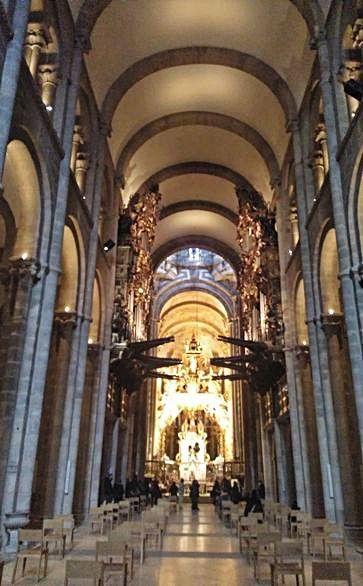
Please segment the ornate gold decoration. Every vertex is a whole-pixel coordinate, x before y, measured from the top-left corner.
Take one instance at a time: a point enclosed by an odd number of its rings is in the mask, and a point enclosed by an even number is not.
[[[244,315],[249,313],[257,302],[259,293],[259,285],[262,273],[261,268],[261,256],[264,246],[261,227],[258,213],[250,201],[243,198],[239,198],[239,220],[237,228],[237,239],[241,250],[240,254],[241,262],[241,266],[238,272],[238,284],[241,296],[242,304],[242,310]]]
[[[153,287],[153,270],[151,256],[151,251],[155,236],[156,227],[158,219],[158,206],[161,196],[158,190],[158,186],[153,186],[146,194],[142,195],[137,194],[130,200],[129,211],[132,222],[131,227],[131,232],[132,246],[135,256],[131,285],[134,295],[134,300],[135,306],[140,306],[143,310],[146,317],[149,312]]]

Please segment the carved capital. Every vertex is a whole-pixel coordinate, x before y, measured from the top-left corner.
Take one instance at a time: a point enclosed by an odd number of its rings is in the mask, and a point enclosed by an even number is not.
[[[294,349],[295,351],[295,355],[298,367],[301,369],[305,368],[310,362],[310,353],[309,346],[305,345],[296,345]]]
[[[289,132],[294,133],[299,131],[300,127],[300,123],[298,118],[297,117],[293,117],[288,120],[286,126],[286,131]]]
[[[34,258],[25,259],[21,258],[10,258],[10,264],[8,269],[10,278],[19,280],[22,279],[27,278],[31,279],[34,284],[40,280],[41,276],[40,277],[41,269],[41,264]]]
[[[46,43],[45,36],[45,32],[42,23],[35,22],[28,23],[26,35],[25,40],[25,45],[31,48],[37,48],[40,50],[44,47]]]
[[[325,28],[322,27],[320,28],[317,27],[313,35],[310,40],[310,48],[313,50],[318,50],[320,46],[326,42],[327,37]]]
[[[75,39],[75,47],[85,53],[88,53],[92,48],[88,31],[82,29],[78,29],[77,35]]]
[[[115,188],[124,189],[126,185],[126,181],[124,176],[123,174],[117,175],[119,174],[115,174],[113,179]]]
[[[344,318],[342,314],[335,313],[331,314],[322,314],[320,319],[321,321],[321,327],[328,340],[335,336],[337,337],[340,347],[344,346],[343,345],[343,340],[345,333]]]
[[[281,174],[278,174],[278,175],[272,178],[270,182],[270,186],[273,191],[277,191],[280,190],[281,186]]]
[[[71,331],[75,329],[77,325],[77,314],[74,312],[67,312],[56,312],[54,318],[54,324],[56,331],[58,337],[67,337]]]

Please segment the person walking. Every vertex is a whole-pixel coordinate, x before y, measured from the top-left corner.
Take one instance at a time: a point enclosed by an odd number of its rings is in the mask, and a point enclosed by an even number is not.
[[[195,478],[192,482],[190,490],[191,506],[192,513],[193,512],[198,512],[199,510],[198,506],[199,498],[199,484],[198,482]]]
[[[179,510],[183,510],[184,498],[185,486],[183,477],[181,478],[178,485],[178,502]]]

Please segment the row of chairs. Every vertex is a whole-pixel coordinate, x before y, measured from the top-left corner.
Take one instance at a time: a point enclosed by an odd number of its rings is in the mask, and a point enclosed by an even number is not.
[[[255,578],[257,579],[260,562],[265,561],[270,562],[271,572],[271,581],[273,585],[278,584],[278,576],[295,575],[297,583],[301,575],[303,585],[306,585],[305,570],[305,544],[309,554],[313,556],[312,570],[313,584],[319,579],[332,580],[346,580],[351,585],[350,565],[346,560],[346,552],[344,534],[340,526],[330,524],[327,519],[313,519],[305,513],[290,509],[276,502],[272,507],[270,503],[265,509],[265,513],[250,513],[247,518],[240,514],[237,531],[241,552],[246,551],[248,561],[253,560]],[[322,545],[324,562],[314,561],[318,542]],[[328,561],[328,557],[332,557],[333,549],[340,549],[343,560],[339,561]]]
[[[146,500],[141,497],[131,497],[131,498],[119,501],[120,502],[104,503],[97,507],[91,507],[89,515],[89,523],[90,531],[103,534],[111,530],[120,523],[137,518],[140,512],[146,508]]]
[[[341,526],[331,522],[325,518],[312,518],[310,514],[303,511],[291,509],[283,504],[270,501],[265,501],[265,520],[281,530],[282,534],[302,539],[307,546],[309,552],[314,558],[319,552],[322,553],[325,561],[338,555],[344,560],[346,560],[346,545],[344,532]]]
[[[107,578],[113,574],[121,575],[122,585],[126,586],[129,578],[134,576],[134,558],[138,558],[141,566],[144,561],[146,552],[152,549],[158,550],[162,548],[163,538],[165,534],[170,513],[173,509],[172,503],[163,500],[151,509],[142,510],[137,520],[126,519],[121,521],[108,530],[107,534],[96,541],[95,552],[95,560],[89,565],[83,560],[66,560],[65,571],[65,586],[69,585],[69,580],[78,579],[93,579],[98,586],[103,586]]]
[[[26,564],[29,559],[36,559],[38,563],[37,568],[37,580],[39,581],[41,577],[46,577],[47,571],[49,551],[51,546],[64,558],[66,547],[70,550],[73,548],[74,536],[74,527],[75,527],[73,515],[64,515],[49,519],[44,519],[42,529],[28,529],[30,528],[19,529],[18,536],[18,548],[13,570],[11,583],[14,584],[16,580],[16,576],[19,562],[22,562],[22,576],[25,576]]]

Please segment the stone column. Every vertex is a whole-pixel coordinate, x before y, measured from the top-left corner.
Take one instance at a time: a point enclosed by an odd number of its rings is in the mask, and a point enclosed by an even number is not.
[[[337,159],[338,143],[337,121],[335,116],[334,97],[334,91],[331,66],[325,31],[321,30],[313,41],[314,46],[318,53],[321,75],[320,85],[323,99],[325,123],[326,127],[330,167],[329,172],[329,178],[332,196],[331,200],[332,204],[337,243],[341,285],[345,320],[347,328],[348,345],[352,370],[352,377],[359,424],[361,451],[360,461],[362,464],[363,446],[363,404],[362,381],[363,363],[362,340],[353,283],[351,277],[350,254],[346,208],[343,196],[342,181],[339,163]]]
[[[85,39],[78,39],[73,55],[70,78],[62,146],[65,153],[60,165],[55,209],[49,256],[42,281],[42,299],[32,306],[31,313],[33,319],[30,330],[32,352],[27,361],[23,361],[23,368],[21,393],[18,393],[17,418],[13,426],[10,440],[11,468],[8,472],[6,480],[7,501],[3,505],[8,521],[14,528],[19,519],[23,522],[29,515],[41,416],[43,407],[43,397],[51,338],[55,302],[59,276],[65,215],[67,200],[64,194],[68,192],[69,170],[71,143],[83,52],[88,46]],[[1,87],[0,96],[6,95],[5,101],[0,97],[0,110],[5,114],[1,118],[1,125],[5,121],[9,126],[4,134],[1,126],[0,141],[0,169],[2,173],[6,146],[12,113],[13,103],[9,96],[16,94],[18,69],[17,58],[21,59],[23,38],[21,35],[20,16],[24,13],[24,31],[28,16],[28,2],[24,0],[16,4],[16,14],[13,22],[19,22],[15,36],[18,40],[8,55],[8,70],[13,72],[7,81],[5,95]],[[16,47],[21,48],[18,55]]]
[[[18,85],[19,71],[23,53],[23,45],[28,19],[30,4],[30,0],[16,1],[12,20],[13,33],[12,39],[8,43],[5,56],[0,83],[0,110],[1,114],[0,119],[0,183],[2,180],[6,151],[12,119],[14,106]]]
[[[297,244],[299,240],[299,234],[298,219],[297,210],[295,206],[290,207],[290,222],[291,228],[292,244],[294,248]]]
[[[79,329],[79,317],[73,312],[56,312],[54,319],[54,323],[47,376],[46,388],[44,393],[43,408],[40,430],[41,439],[38,445],[37,464],[37,473],[34,482],[34,489],[32,507],[32,514],[37,520],[43,516],[52,516],[54,512],[55,486],[59,462],[59,453],[62,434],[62,424],[67,402],[67,386],[69,375],[70,362],[74,346],[77,342],[77,329]]]
[[[58,72],[58,66],[49,64],[39,65],[38,74],[41,86],[41,94],[42,100],[45,106],[48,111],[52,111],[55,104],[55,100],[57,87],[59,81]]]
[[[42,50],[46,43],[43,25],[42,23],[33,23],[28,23],[26,37],[25,39],[24,56],[32,77],[35,78],[38,72],[38,68],[40,56]]]
[[[263,412],[261,399],[259,399],[258,403],[259,421],[261,428],[262,457],[263,473],[263,479],[265,487],[266,495],[266,499],[274,499],[273,489],[272,468],[272,464],[270,454],[270,448],[265,427],[264,415]]]
[[[84,142],[82,127],[80,124],[75,124],[73,131],[72,138],[72,150],[71,152],[70,167],[74,174],[76,170],[77,157],[78,151],[80,147]]]
[[[13,473],[13,463],[10,455],[11,441],[11,433],[14,420],[20,425],[16,415],[20,375],[24,356],[27,352],[26,342],[31,343],[27,333],[27,328],[30,317],[30,309],[34,285],[38,282],[41,269],[40,263],[32,259],[25,260],[21,259],[11,259],[8,267],[0,270],[0,278],[7,294],[7,303],[4,307],[0,341],[0,370],[3,374],[0,380],[0,417],[1,421],[0,432],[0,499],[3,503],[2,520],[7,528],[10,548],[13,544],[11,531],[14,527],[12,522],[8,516],[8,505],[7,500],[9,496],[5,488],[7,474]],[[22,520],[22,513],[15,522]]]
[[[97,406],[97,397],[99,388],[100,376],[100,362],[102,354],[102,348],[99,343],[88,344],[86,372],[80,422],[80,436],[77,460],[76,479],[73,506],[73,512],[76,518],[77,522],[81,522],[89,508],[88,499],[86,496],[89,491],[90,480],[88,472],[89,470],[89,462],[92,457],[94,437],[95,417]]]
[[[342,487],[339,466],[334,414],[330,389],[324,383],[324,376],[322,360],[324,353],[324,346],[317,326],[315,302],[312,278],[312,266],[309,239],[306,227],[306,221],[307,215],[305,193],[305,183],[302,148],[298,120],[292,120],[289,127],[292,132],[297,193],[301,257],[305,295],[307,322],[309,335],[311,363],[314,387],[314,395],[319,443],[319,448],[324,496],[325,513],[327,518],[338,522],[342,521],[343,515]]]
[[[330,378],[333,395],[339,451],[339,458],[342,478],[344,489],[343,493],[345,524],[348,531],[353,539],[362,538],[363,530],[363,508],[361,494],[360,473],[361,473],[359,464],[360,450],[357,416],[352,390],[350,366],[345,339],[344,319],[342,315],[336,314],[321,315],[321,327],[327,339]]]
[[[315,189],[315,193],[319,193],[322,186],[324,182],[325,177],[324,164],[323,154],[318,144],[314,144],[314,151],[312,155],[311,166],[313,174],[314,180]]]
[[[77,154],[75,166],[75,178],[78,186],[81,193],[84,194],[86,185],[86,181],[88,168],[88,157],[87,153],[82,152],[78,151]],[[85,195],[84,198],[85,200]]]
[[[279,502],[289,505],[288,498],[288,489],[287,470],[286,455],[283,435],[280,426],[279,422],[274,418],[273,422],[274,430],[274,439],[276,452],[277,464],[278,488],[279,498]]]
[[[276,219],[278,238],[282,311],[285,330],[284,334],[286,374],[289,398],[294,467],[297,503],[304,510],[311,511],[310,486],[310,478],[306,445],[304,414],[302,407],[302,399],[298,392],[295,382],[293,347],[293,329],[292,316],[294,312],[292,293],[287,291],[286,278],[286,252],[289,246],[290,235],[289,230],[289,202],[287,194],[282,195],[280,181],[276,180],[274,187],[277,193],[276,204]]]
[[[99,489],[102,454],[102,447],[104,430],[109,369],[110,355],[110,348],[109,344],[111,339],[112,323],[112,318],[114,303],[114,287],[110,286],[106,292],[104,325],[103,340],[105,346],[102,353],[99,386],[97,396],[97,403],[96,410],[93,416],[94,425],[90,440],[93,450],[89,457],[88,485],[89,489],[86,505],[93,506],[97,504]],[[93,217],[97,218],[99,213],[100,203],[101,188],[103,180],[103,167],[97,160],[97,165],[95,184],[95,193],[100,195],[93,198]],[[114,283],[115,277],[117,246],[113,250],[108,253],[111,266],[111,282]],[[114,208],[112,212],[116,220],[118,218],[119,192],[117,182],[114,182]],[[100,131],[106,140],[105,134],[107,130],[105,125],[101,125]],[[114,240],[117,241],[117,221],[115,221],[115,227]],[[97,238],[97,222],[95,222],[95,238]],[[99,152],[104,153],[104,149]]]
[[[74,356],[74,369],[73,374],[69,381],[69,396],[66,408],[66,414],[63,424],[62,440],[57,480],[56,507],[57,512],[66,514],[72,511],[73,496],[80,424],[80,416],[84,386],[88,343],[89,323],[92,310],[92,303],[98,244],[98,226],[97,222],[100,207],[104,169],[104,162],[106,139],[108,127],[102,123],[99,128],[98,140],[97,167],[95,179],[92,215],[95,220],[93,224],[90,236],[87,259],[87,268],[84,299],[83,313],[85,317],[80,330],[79,343]],[[113,268],[110,272],[110,290],[113,286],[115,258],[114,254],[110,256]],[[69,483],[66,487],[68,470],[69,468]]]
[[[306,439],[306,461],[309,468],[309,476],[310,480],[309,493],[309,503],[311,507],[309,510],[314,517],[324,517],[324,504],[319,453],[319,446],[316,425],[316,414],[315,410],[313,385],[311,373],[309,347],[307,345],[295,346],[295,374],[297,393],[300,398],[301,406],[304,416],[304,427]]]
[[[89,442],[91,453],[89,454],[87,480],[87,490],[85,500],[85,508],[86,512],[91,506],[96,506],[98,501],[101,469],[102,451],[103,439],[105,422],[106,400],[107,387],[110,355],[110,349],[107,347],[102,350],[100,376],[96,402],[92,415],[92,425]]]

